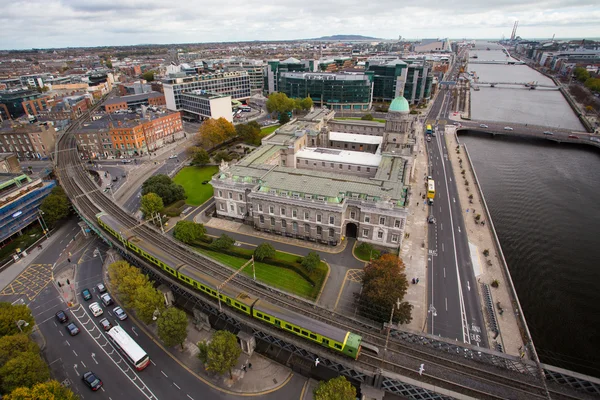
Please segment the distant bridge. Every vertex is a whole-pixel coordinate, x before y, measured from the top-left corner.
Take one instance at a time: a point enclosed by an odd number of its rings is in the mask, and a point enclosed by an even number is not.
[[[558,87],[555,85],[547,85],[539,84],[536,82],[491,82],[481,81],[477,81],[472,83],[479,85],[488,85],[492,86],[499,85],[519,85],[529,87],[554,88],[558,90]]]
[[[525,62],[516,60],[485,60],[469,59],[468,64],[488,64],[509,65],[525,65]]]

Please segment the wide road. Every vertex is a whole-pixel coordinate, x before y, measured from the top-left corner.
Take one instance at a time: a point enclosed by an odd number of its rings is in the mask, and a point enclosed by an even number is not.
[[[453,170],[448,160],[448,152],[443,135],[447,118],[451,109],[451,91],[442,91],[438,95],[430,111],[427,123],[432,123],[437,133],[427,145],[430,175],[434,178],[436,189],[435,200],[430,212],[435,218],[435,223],[429,225],[428,292],[429,311],[428,316],[428,332],[437,335],[469,343],[487,347],[487,336],[480,333],[485,329],[485,322],[482,315],[475,277],[471,260],[467,236]],[[451,71],[449,75],[454,75],[455,71]]]

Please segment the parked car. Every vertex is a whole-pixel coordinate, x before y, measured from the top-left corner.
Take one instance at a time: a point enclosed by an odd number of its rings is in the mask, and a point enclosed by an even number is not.
[[[103,314],[103,311],[99,304],[96,302],[89,304],[89,308],[92,313],[95,317],[97,317]]]
[[[432,215],[431,214],[428,218],[428,223],[435,223],[436,221],[435,217]]]
[[[113,304],[114,304],[114,302],[108,293],[105,293],[101,295],[101,298],[102,302],[105,306],[109,306]]]
[[[112,328],[112,324],[110,322],[107,318],[105,318],[99,321],[103,329],[106,331],[110,330]]]
[[[132,163],[131,162],[131,160],[127,159],[124,159],[120,161],[124,164]]]
[[[82,290],[81,294],[84,300],[87,301],[91,299],[92,297],[92,295],[88,288],[86,288]]]
[[[488,128],[488,125],[484,124],[480,124],[480,127],[483,128]]]
[[[578,139],[580,138],[576,135],[569,135],[568,138],[574,139]]]
[[[429,136],[427,136],[427,142],[431,142],[431,137]]]
[[[55,316],[58,321],[62,323],[64,323],[68,321],[69,320],[67,315],[63,310],[59,310],[61,311],[56,312]]]
[[[553,132],[549,131],[544,131],[543,134],[546,135],[553,135]]]
[[[502,129],[509,131],[513,131],[514,129],[511,127],[507,126]]]
[[[178,158],[178,156],[174,154],[170,156],[169,155],[169,159],[173,159]]]
[[[97,391],[103,384],[99,377],[91,371],[87,371],[89,372],[84,373],[82,377],[82,379],[87,386],[93,391]]]
[[[107,291],[103,283],[98,283],[96,287],[99,293],[105,293]]]
[[[127,319],[127,315],[121,307],[115,307],[113,310],[114,313],[117,318],[122,321],[126,319]]]
[[[72,322],[65,326],[65,328],[70,335],[72,336],[76,336],[80,331],[76,324]]]
[[[117,182],[118,180],[118,176],[115,176],[112,178],[112,182]]]

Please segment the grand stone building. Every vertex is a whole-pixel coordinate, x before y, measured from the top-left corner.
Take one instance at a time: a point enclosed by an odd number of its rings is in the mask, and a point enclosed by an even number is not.
[[[212,178],[217,216],[241,220],[258,230],[337,246],[346,236],[396,249],[402,242],[407,216],[408,182],[415,142],[408,102],[402,96],[391,102],[387,124],[364,121],[333,121],[334,111],[318,109],[281,127],[262,141],[262,145],[234,165],[221,164],[219,173]]]

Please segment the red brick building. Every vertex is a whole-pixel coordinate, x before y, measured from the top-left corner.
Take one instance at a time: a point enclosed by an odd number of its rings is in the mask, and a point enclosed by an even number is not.
[[[126,110],[129,108],[136,108],[143,105],[148,106],[162,106],[166,105],[164,94],[156,92],[145,93],[132,95],[113,98],[106,101],[103,105],[104,110],[108,113],[113,113],[120,110]]]

